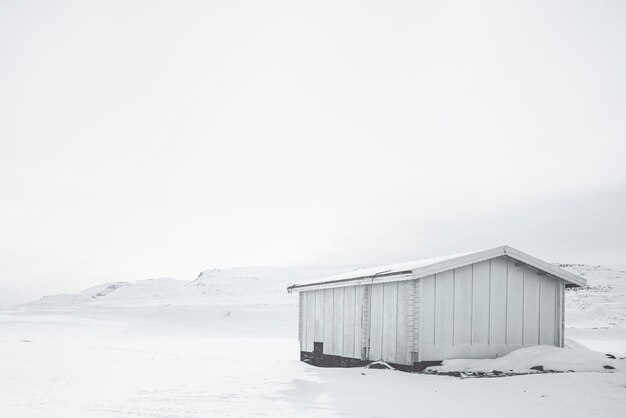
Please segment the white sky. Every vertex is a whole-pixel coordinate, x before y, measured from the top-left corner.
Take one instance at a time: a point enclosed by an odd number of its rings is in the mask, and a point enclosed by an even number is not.
[[[245,265],[304,265],[394,262],[508,244],[549,261],[600,263],[626,267],[626,1],[449,2],[331,2],[86,1],[0,1],[0,292],[22,298],[81,289],[104,281],[166,276],[189,279],[206,268]]]

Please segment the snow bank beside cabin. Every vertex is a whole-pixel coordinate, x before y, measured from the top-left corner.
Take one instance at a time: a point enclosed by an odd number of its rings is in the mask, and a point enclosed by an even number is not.
[[[428,367],[425,372],[436,374],[452,374],[456,373],[469,374],[487,374],[491,375],[522,374],[545,372],[609,372],[617,368],[624,369],[624,360],[611,359],[607,355],[590,350],[573,348],[562,348],[550,346],[534,346],[516,350],[503,357],[492,359],[460,359],[444,360],[441,366]]]

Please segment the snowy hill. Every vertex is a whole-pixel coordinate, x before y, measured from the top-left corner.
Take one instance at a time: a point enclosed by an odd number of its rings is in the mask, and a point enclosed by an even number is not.
[[[300,281],[334,274],[362,266],[336,266],[334,267],[245,267],[226,269],[213,269],[202,271],[195,280],[187,281],[166,278],[142,280],[130,282],[109,282],[86,289],[76,294],[62,294],[43,297],[39,300],[19,305],[13,308],[26,309],[30,308],[45,309],[67,309],[78,308],[83,309],[122,306],[138,307],[143,306],[174,305],[214,306],[253,305],[296,305],[298,300],[286,292],[287,285]]]
[[[587,279],[587,286],[580,288],[574,288],[566,290],[566,312],[565,316],[566,326],[565,335],[567,340],[573,340],[593,350],[626,354],[626,271],[617,270],[601,266],[578,264],[565,264],[560,266]]]
[[[566,293],[566,319],[569,325],[586,328],[603,327],[626,324],[626,271],[615,270],[605,267],[580,264],[565,264],[560,267],[587,279],[587,287],[568,289]]]
[[[251,305],[268,305],[297,304],[297,298],[291,297],[286,291],[287,286],[300,281],[334,274],[354,267],[342,267],[305,268],[257,267],[247,267],[227,269],[213,269],[204,271],[194,280],[168,293],[163,293],[159,295],[161,299],[170,303],[180,303],[222,305],[244,304]]]
[[[66,308],[105,305],[123,305],[149,303],[154,302],[160,293],[172,291],[186,284],[186,281],[164,278],[159,279],[150,279],[131,282],[109,282],[88,288],[76,294],[64,294],[45,296],[38,300],[19,305],[20,308]]]

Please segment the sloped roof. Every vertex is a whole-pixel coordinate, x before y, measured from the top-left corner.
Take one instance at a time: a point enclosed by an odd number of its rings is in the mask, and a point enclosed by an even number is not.
[[[491,249],[475,251],[438,257],[381,266],[364,268],[328,277],[306,281],[288,287],[288,291],[295,291],[337,287],[362,284],[380,283],[422,278],[434,274],[502,256],[507,256],[531,266],[563,280],[574,286],[583,286],[587,283],[585,279],[551,264],[536,258],[506,245]]]

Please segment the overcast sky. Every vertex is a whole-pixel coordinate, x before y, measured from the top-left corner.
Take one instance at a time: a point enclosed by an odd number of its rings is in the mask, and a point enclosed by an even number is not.
[[[626,268],[626,1],[450,2],[374,2],[152,1],[76,1],[0,1],[0,291],[17,299],[78,290],[105,281],[166,277],[190,279],[206,268],[248,265],[317,265],[394,262],[508,244],[548,261],[598,263]]]

